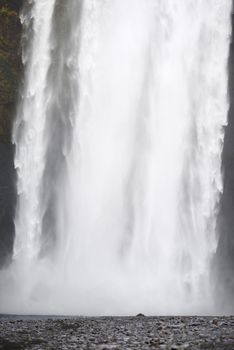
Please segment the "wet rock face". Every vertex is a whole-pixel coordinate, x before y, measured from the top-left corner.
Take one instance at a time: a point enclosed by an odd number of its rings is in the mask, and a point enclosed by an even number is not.
[[[13,247],[14,235],[14,221],[15,201],[16,197],[15,192],[15,173],[13,160],[14,152],[12,145],[8,144],[9,143],[0,142],[0,207],[0,267],[10,261]]]
[[[234,313],[234,297],[233,299],[234,291],[234,12],[232,15],[232,38],[230,48],[228,69],[229,79],[229,96],[230,106],[228,116],[228,124],[225,128],[224,148],[222,157],[223,179],[224,182],[223,187],[223,192],[221,197],[220,210],[218,221],[219,242],[215,259],[215,265],[216,269],[215,272],[217,281],[216,290],[219,304],[221,302],[220,309],[225,311],[227,313]]]
[[[180,350],[191,349],[189,350],[205,349],[234,350],[234,337],[233,333],[234,317],[142,317],[144,318],[130,317],[68,318],[34,318],[27,317],[23,319],[11,317],[7,318],[0,318],[0,349],[51,349],[94,349],[105,350],[109,349],[116,350],[136,349],[143,350],[155,349],[176,350]]]
[[[19,18],[19,12],[22,5],[22,0],[0,0],[0,266],[2,266],[10,259],[12,251],[14,236],[14,222],[13,222],[15,202],[15,186],[14,153],[14,149],[11,143],[11,135],[12,123],[14,119],[20,77],[22,69],[20,48],[21,34],[21,26]]]
[[[0,140],[4,142],[9,142],[11,138],[11,128],[14,115],[18,89],[19,80],[21,71],[21,56],[20,49],[21,27],[19,17],[20,1],[6,1],[0,0]]]

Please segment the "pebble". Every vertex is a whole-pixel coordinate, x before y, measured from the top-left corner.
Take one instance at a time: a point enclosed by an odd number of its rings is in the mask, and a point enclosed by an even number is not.
[[[8,316],[0,315],[0,350],[44,350],[64,350],[77,349],[90,350],[94,349],[103,350],[129,350],[133,349],[146,350],[156,349],[167,350],[194,350],[201,349],[234,350],[234,317],[200,317],[196,316],[192,317],[149,317],[145,316],[131,317],[69,317],[65,318],[59,317],[32,317]]]

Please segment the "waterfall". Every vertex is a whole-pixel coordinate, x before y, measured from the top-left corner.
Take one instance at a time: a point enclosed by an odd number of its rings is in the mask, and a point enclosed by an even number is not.
[[[16,233],[12,265],[5,272],[1,312],[101,315],[146,313],[151,314],[196,314],[216,312],[214,289],[212,283],[212,262],[217,246],[216,220],[222,188],[221,157],[228,107],[227,80],[227,65],[231,28],[232,1],[191,0],[49,0],[30,0],[24,8],[20,17],[24,27],[23,44],[24,82],[13,132],[13,141],[16,146],[15,162],[18,198],[15,221]]]

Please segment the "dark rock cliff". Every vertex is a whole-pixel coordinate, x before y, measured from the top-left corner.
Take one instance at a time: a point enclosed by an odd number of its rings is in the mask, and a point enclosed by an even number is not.
[[[232,37],[230,49],[228,69],[229,77],[229,97],[230,105],[228,117],[228,124],[225,131],[224,147],[222,161],[224,185],[221,201],[220,213],[218,222],[219,240],[217,254],[215,262],[216,268],[218,271],[217,288],[218,294],[218,300],[222,300],[221,310],[225,309],[229,313],[234,313],[234,12],[232,15]]]
[[[0,0],[0,141],[9,142],[11,137],[11,126],[13,118],[18,87],[19,78],[21,70],[20,40],[21,36],[21,26],[18,14],[20,1],[6,1]]]
[[[15,112],[19,82],[21,74],[21,55],[20,50],[21,28],[19,17],[19,13],[23,0],[0,0],[0,265],[6,262],[7,258],[11,256],[14,236],[14,222],[13,222],[15,202],[15,193],[14,180],[15,174],[13,161],[14,151],[11,141],[11,130]]]

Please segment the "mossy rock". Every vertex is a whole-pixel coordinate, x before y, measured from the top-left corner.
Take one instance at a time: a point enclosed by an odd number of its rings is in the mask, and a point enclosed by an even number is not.
[[[0,8],[5,7],[9,7],[7,8],[12,9],[16,11],[17,12],[19,12],[23,4],[23,0],[0,0]]]
[[[17,93],[22,69],[20,48],[21,34],[21,24],[19,18],[19,11],[22,5],[22,1],[0,0],[0,141],[10,142],[11,138],[11,128],[15,113],[15,108],[17,97]]]

